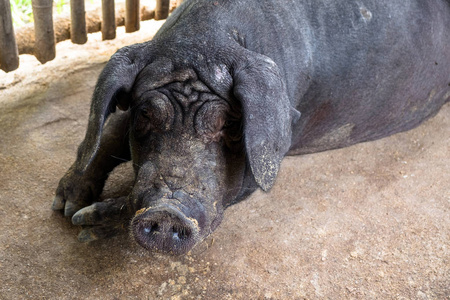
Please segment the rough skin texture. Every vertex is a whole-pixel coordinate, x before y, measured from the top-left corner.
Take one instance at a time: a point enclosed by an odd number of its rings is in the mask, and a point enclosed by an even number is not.
[[[138,243],[149,249],[172,254],[184,254],[211,233],[221,221],[224,208],[243,199],[258,187],[267,192],[274,183],[282,158],[287,154],[301,154],[329,150],[379,138],[412,128],[436,113],[442,105],[450,99],[450,58],[448,45],[450,41],[450,8],[447,0],[425,2],[377,1],[371,3],[323,1],[310,4],[298,0],[293,7],[286,2],[256,1],[253,5],[240,1],[187,1],[173,13],[152,41],[123,48],[113,56],[99,77],[93,96],[87,133],[78,150],[77,160],[62,179],[58,187],[53,208],[73,217],[73,223],[91,226],[80,233],[84,241],[111,235],[111,224],[131,222],[131,231]],[[123,160],[133,160],[136,179],[133,190],[127,199],[110,200],[111,205],[96,205],[86,209],[100,194],[109,172]],[[134,213],[142,208],[150,208],[143,215]],[[127,112],[116,112],[116,106]]]

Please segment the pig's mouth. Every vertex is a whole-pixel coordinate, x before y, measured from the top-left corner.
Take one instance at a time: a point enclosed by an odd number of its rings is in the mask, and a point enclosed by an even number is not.
[[[151,207],[143,209],[137,212],[131,223],[131,234],[139,245],[149,250],[167,254],[178,255],[184,254],[194,247],[197,242],[201,240],[199,223],[197,219],[185,215],[180,209],[173,205],[165,203],[155,207]]]

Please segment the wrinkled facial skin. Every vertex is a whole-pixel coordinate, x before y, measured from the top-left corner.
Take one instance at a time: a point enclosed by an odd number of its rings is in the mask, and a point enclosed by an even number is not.
[[[241,187],[245,164],[245,158],[242,143],[242,134],[239,107],[212,93],[204,84],[197,80],[189,79],[183,82],[172,82],[151,90],[145,90],[145,80],[137,81],[131,105],[130,144],[136,176],[135,185],[129,199],[129,206],[136,213],[131,223],[131,234],[140,245],[149,250],[174,254],[183,254],[212,232],[221,222],[224,206],[235,197]]]
[[[185,254],[214,230],[222,219],[223,209],[244,199],[259,187],[266,192],[273,185],[282,159],[289,149],[291,142],[291,127],[298,119],[300,114],[290,103],[279,68],[270,58],[247,50],[238,45],[217,54],[217,60],[227,62],[218,64],[211,61],[193,64],[198,58],[197,53],[191,57],[184,51],[168,54],[170,58],[159,52],[161,41],[155,41],[122,48],[109,61],[100,75],[94,92],[86,136],[78,148],[77,159],[58,184],[52,208],[72,217],[72,223],[83,227],[78,239],[84,242],[112,236],[129,224],[131,234],[138,244],[151,251],[177,255]],[[135,171],[135,184],[129,196],[93,202],[99,197],[108,174],[119,164],[128,159],[133,159]],[[223,59],[228,56],[233,51],[236,61]],[[114,113],[117,107],[124,111]]]

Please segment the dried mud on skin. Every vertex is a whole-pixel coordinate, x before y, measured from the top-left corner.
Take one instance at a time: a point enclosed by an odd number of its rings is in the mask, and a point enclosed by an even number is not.
[[[256,192],[248,200],[227,209],[222,224],[210,238],[185,257],[166,257],[149,254],[138,246],[125,234],[112,239],[85,244],[79,243],[76,238],[80,228],[70,225],[67,219],[51,210],[51,204],[58,181],[73,161],[77,147],[84,135],[88,117],[89,103],[96,79],[107,58],[120,46],[148,39],[156,27],[153,23],[135,35],[119,36],[117,41],[89,44],[81,47],[62,43],[58,59],[43,66],[31,63],[30,69],[10,75],[0,74],[0,125],[2,129],[0,148],[0,299],[325,299],[445,299],[450,297],[450,143],[450,105],[445,105],[438,115],[416,129],[380,140],[343,149],[284,159],[275,187],[268,193]],[[102,197],[109,197],[125,193],[132,184],[131,164],[126,164],[112,174]]]

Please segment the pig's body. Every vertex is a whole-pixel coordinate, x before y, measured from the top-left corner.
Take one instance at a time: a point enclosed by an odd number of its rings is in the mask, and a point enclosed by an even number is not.
[[[233,39],[248,49],[267,56],[276,63],[285,81],[290,102],[303,114],[295,125],[290,155],[321,151],[379,138],[414,127],[438,110],[450,98],[450,18],[449,1],[328,1],[225,1],[210,1],[208,5],[202,5],[206,1],[188,1],[163,28],[159,36],[166,31],[174,34],[178,40],[192,36],[193,41],[206,39],[228,43]],[[193,26],[188,25],[191,19],[197,20]],[[202,47],[200,42],[192,42],[198,46]]]
[[[132,233],[138,242],[148,249],[178,254],[184,253],[213,231],[220,222],[223,208],[244,198],[258,187],[268,191],[273,184],[282,158],[287,154],[299,154],[328,150],[378,138],[411,128],[437,112],[450,96],[450,2],[442,0],[418,1],[216,1],[187,1],[173,13],[152,41],[118,50],[101,74],[94,93],[88,130],[84,141],[80,146],[77,160],[60,182],[53,208],[63,210],[77,224],[94,226],[83,231],[80,238],[88,240],[113,234],[118,223],[131,220]],[[127,199],[114,199],[90,205],[100,193],[107,175],[120,161],[112,157],[134,160],[136,175],[135,188]],[[127,112],[113,114],[103,130],[103,124],[116,105]]]

